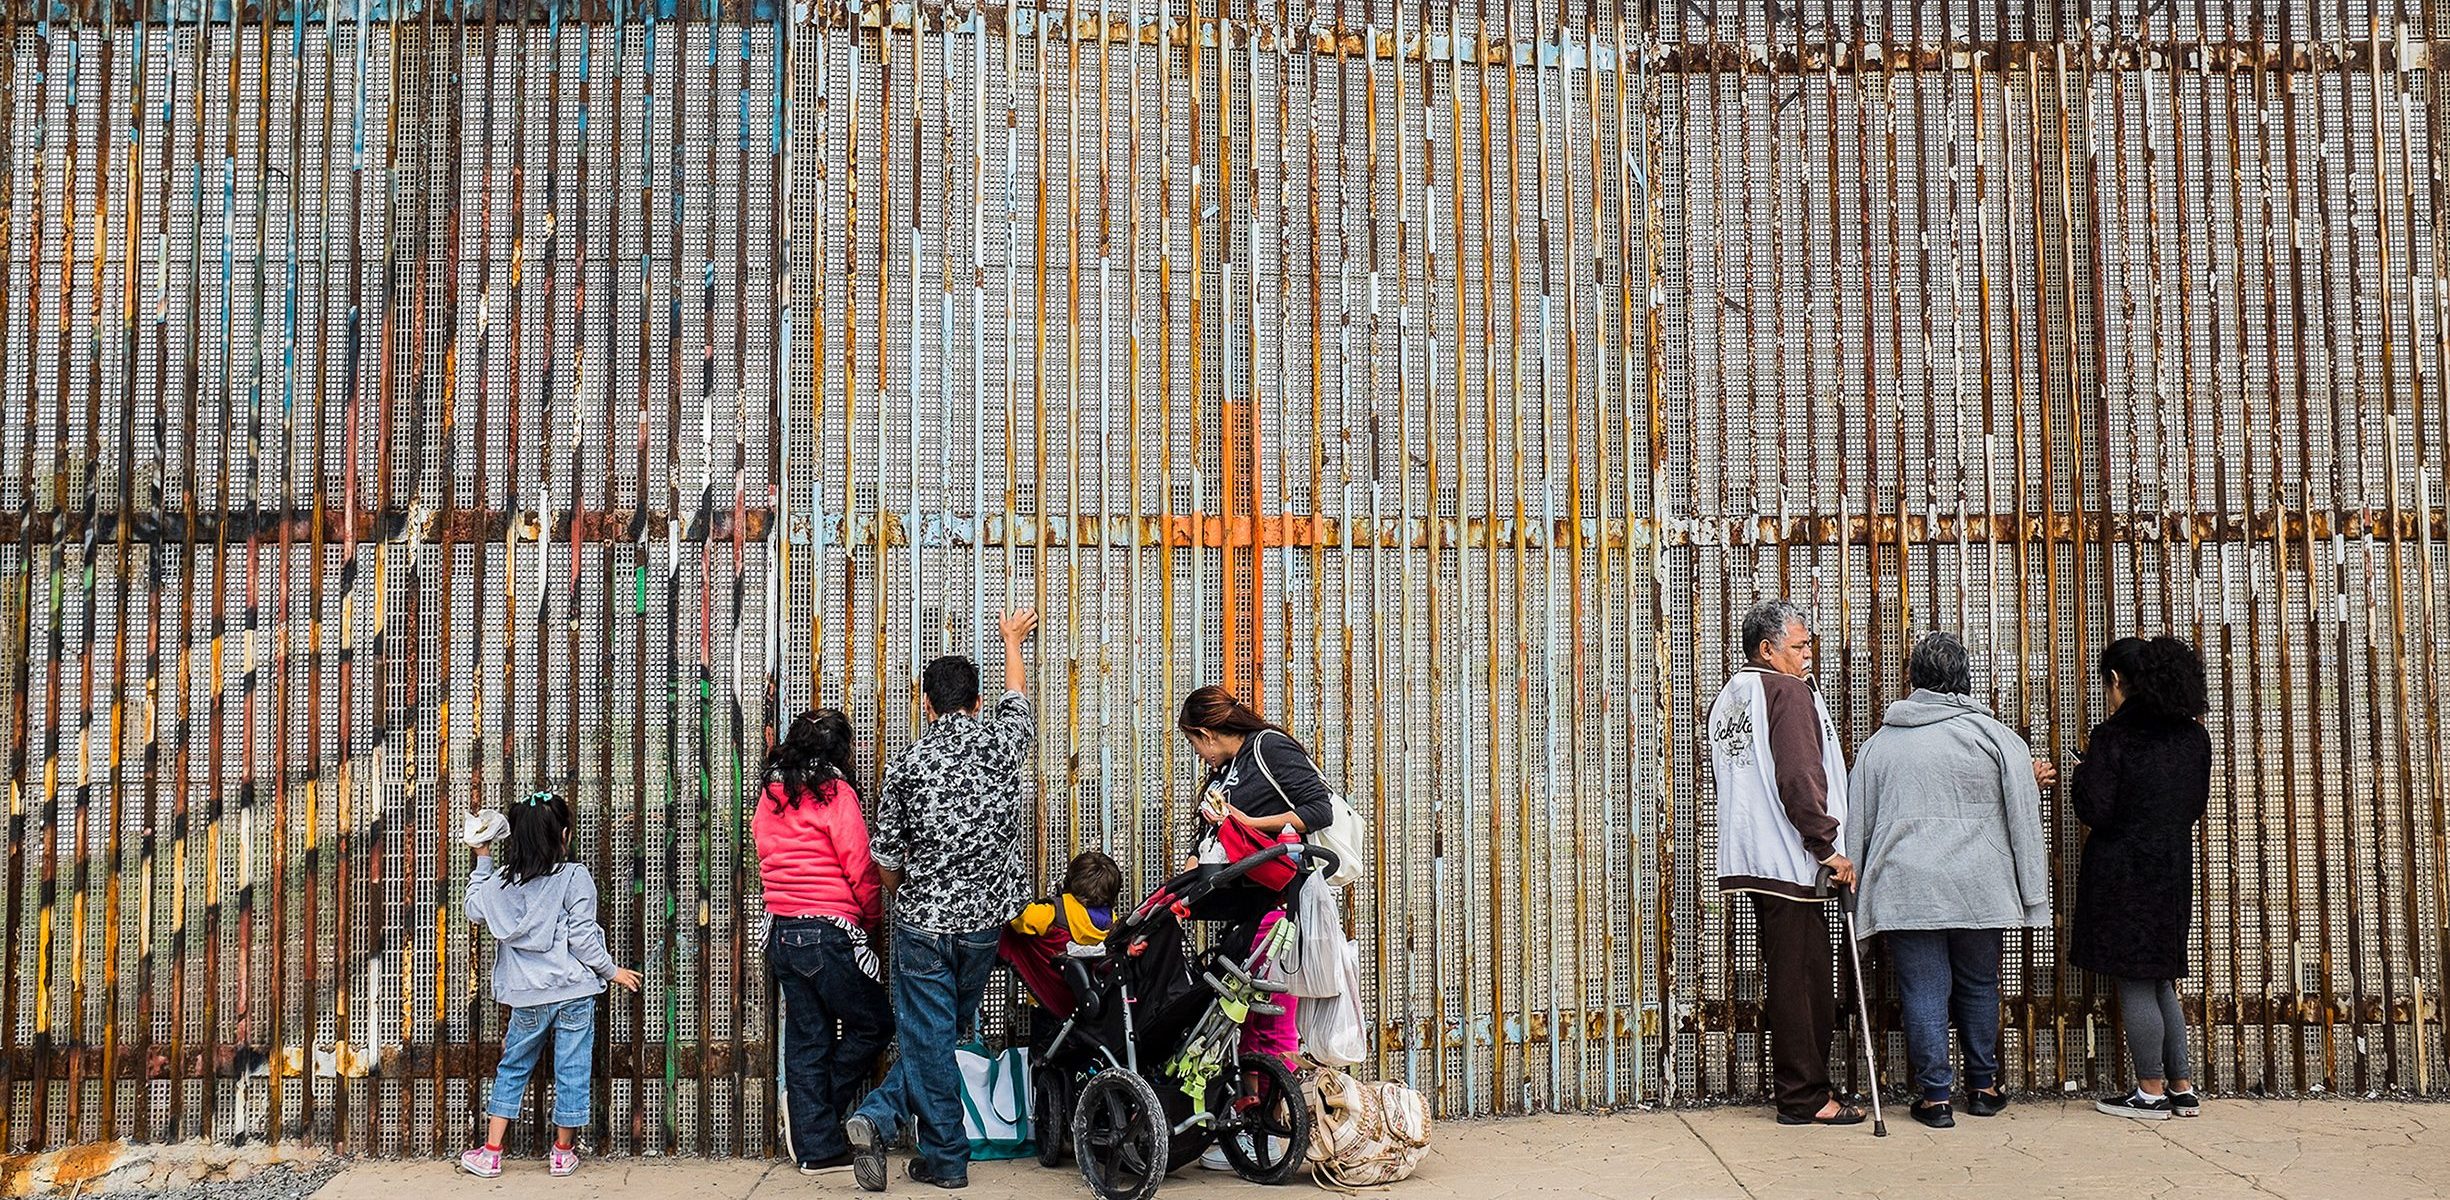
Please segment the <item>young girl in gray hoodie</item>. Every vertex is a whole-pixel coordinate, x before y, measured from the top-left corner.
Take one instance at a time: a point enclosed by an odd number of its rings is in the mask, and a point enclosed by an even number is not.
[[[529,1079],[548,1038],[554,1045],[554,1118],[557,1138],[547,1158],[550,1175],[567,1176],[576,1170],[575,1129],[588,1120],[596,1001],[608,981],[636,992],[640,976],[615,964],[596,916],[597,888],[586,866],[567,860],[572,815],[565,798],[541,791],[512,806],[508,816],[492,811],[470,814],[462,839],[476,852],[465,901],[467,917],[486,926],[497,942],[491,994],[513,1010],[504,1032],[497,1076],[487,1104],[490,1121],[485,1145],[464,1151],[459,1165],[485,1179],[501,1175],[501,1146],[510,1122],[517,1118]],[[498,864],[492,852],[500,842]]]

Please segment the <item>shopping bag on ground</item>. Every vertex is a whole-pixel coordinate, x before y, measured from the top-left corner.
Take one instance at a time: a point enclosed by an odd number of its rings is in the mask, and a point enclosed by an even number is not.
[[[1035,1155],[1026,1048],[1017,1046],[992,1055],[982,1043],[972,1042],[956,1048],[956,1060],[961,1075],[965,1130],[972,1160],[1018,1159]]]
[[[1316,1180],[1331,1190],[1344,1191],[1390,1184],[1410,1177],[1427,1154],[1431,1134],[1427,1103],[1419,1092],[1392,1082],[1362,1082],[1330,1066],[1314,1072],[1303,1088],[1313,1115],[1313,1135],[1306,1154]]]

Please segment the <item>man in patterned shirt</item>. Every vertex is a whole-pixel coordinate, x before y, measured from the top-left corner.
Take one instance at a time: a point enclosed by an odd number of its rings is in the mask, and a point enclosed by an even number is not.
[[[884,1149],[908,1120],[916,1123],[918,1154],[908,1168],[912,1180],[944,1188],[966,1187],[969,1163],[955,1046],[962,1029],[975,1023],[1003,928],[1028,899],[1020,857],[1026,799],[1022,784],[1036,730],[1026,693],[1022,645],[1039,621],[1034,610],[1023,609],[999,620],[1005,659],[1005,692],[991,712],[982,712],[978,668],[966,657],[946,656],[927,665],[921,682],[933,723],[890,767],[873,817],[872,854],[895,905],[892,990],[901,1051],[887,1078],[845,1123],[857,1183],[867,1191],[883,1191],[888,1183]]]

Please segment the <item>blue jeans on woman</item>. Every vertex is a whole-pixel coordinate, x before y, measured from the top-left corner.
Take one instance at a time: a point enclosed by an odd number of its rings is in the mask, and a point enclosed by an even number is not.
[[[496,1078],[485,1109],[489,1116],[518,1121],[529,1079],[548,1040],[553,1043],[553,1123],[560,1127],[585,1128],[590,1120],[592,1053],[598,996],[587,996],[561,1002],[513,1009],[504,1033]]]
[[[1962,1047],[1969,1090],[1987,1091],[1997,1084],[2000,992],[1998,980],[2003,932],[1995,928],[1884,932],[1900,989],[1909,1063],[1923,1103],[1947,1102],[1953,1091],[1949,1033],[1952,1018]]]
[[[893,934],[892,996],[900,1034],[900,1053],[882,1085],[870,1094],[855,1115],[868,1117],[883,1140],[892,1142],[906,1120],[916,1120],[919,1161],[935,1179],[951,1181],[968,1178],[969,1149],[962,1108],[962,1082],[955,1054],[959,1036],[976,1021],[1002,932],[1001,927],[959,934],[931,933],[899,924]]]
[[[842,1123],[859,1099],[874,1064],[891,1039],[893,1024],[883,985],[861,972],[854,958],[849,935],[840,927],[820,918],[775,917],[767,956],[783,999],[783,1040],[789,1143],[795,1161],[804,1167],[848,1154]]]

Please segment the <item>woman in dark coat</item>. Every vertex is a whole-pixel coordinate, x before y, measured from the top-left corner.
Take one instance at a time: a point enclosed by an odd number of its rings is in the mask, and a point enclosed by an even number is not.
[[[2205,814],[2210,785],[2212,744],[2200,719],[2207,707],[2204,665],[2193,649],[2176,638],[2120,639],[2105,649],[2099,662],[2111,715],[2093,730],[2088,752],[2073,772],[2074,808],[2090,832],[2082,850],[2068,959],[2077,966],[2114,979],[2137,1081],[2134,1092],[2096,1101],[2099,1112],[2150,1120],[2199,1115],[2199,1101],[2192,1086],[2183,1013],[2173,981],[2188,974],[2187,949],[2192,917],[2193,827]]]

